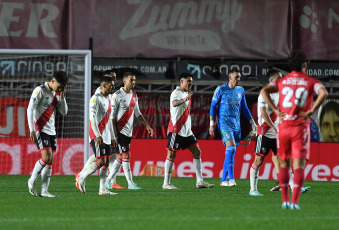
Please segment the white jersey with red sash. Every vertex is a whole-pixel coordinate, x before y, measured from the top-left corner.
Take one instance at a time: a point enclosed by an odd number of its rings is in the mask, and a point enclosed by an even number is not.
[[[139,108],[137,94],[131,90],[131,92],[130,93],[126,93],[123,88],[122,86],[121,88],[112,95],[113,120],[114,119],[115,119],[117,132],[118,132],[126,136],[131,137],[132,136],[133,128],[134,116],[137,117],[141,115]]]
[[[60,93],[57,93],[51,90],[47,82],[43,83],[45,84],[39,86],[35,88],[31,96],[29,104],[27,110],[27,115],[29,128],[30,132],[34,131],[38,131],[43,132],[49,135],[56,135],[55,128],[55,109],[57,108],[62,115],[67,115],[68,107],[65,99],[61,99]]]
[[[260,94],[258,98],[258,105],[257,109],[258,119],[258,129],[257,134],[259,135],[263,135],[269,138],[276,138],[276,134],[272,128],[267,124],[262,116],[260,108],[265,106],[267,114],[270,118],[275,127],[278,128],[279,120],[277,116],[269,106],[263,98],[261,94]],[[279,93],[271,93],[270,96],[275,106],[277,106],[279,99]]]
[[[89,111],[90,109],[90,128],[89,132],[90,137],[90,141],[100,136],[103,138],[103,142],[108,145],[112,144],[111,143],[111,140],[115,138],[114,135],[112,123],[112,113],[111,102],[109,98],[110,97],[106,97],[101,93],[97,93],[91,97]]]
[[[181,87],[177,87],[171,94],[170,99],[170,111],[171,117],[168,128],[168,132],[175,133],[176,133],[183,137],[187,137],[193,135],[193,133],[191,129],[191,119],[190,114],[191,104],[191,100],[185,102],[178,106],[174,107],[172,103],[173,103],[174,100],[181,100],[187,97],[188,93],[184,91]]]

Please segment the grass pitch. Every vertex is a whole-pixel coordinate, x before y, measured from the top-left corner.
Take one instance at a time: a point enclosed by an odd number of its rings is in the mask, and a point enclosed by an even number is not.
[[[228,229],[285,229],[339,229],[339,182],[320,182],[306,181],[304,185],[312,187],[309,192],[301,195],[300,202],[301,210],[281,210],[281,192],[269,192],[270,188],[274,186],[275,182],[271,180],[259,180],[259,191],[265,195],[261,197],[252,197],[248,196],[249,188],[249,180],[236,180],[237,187],[219,187],[220,179],[205,179],[211,183],[215,183],[217,187],[210,189],[195,189],[195,178],[173,178],[172,183],[181,189],[175,190],[161,190],[163,178],[153,177],[134,177],[134,180],[143,190],[113,190],[119,194],[115,196],[98,196],[99,176],[92,176],[87,179],[86,186],[86,196],[78,191],[74,184],[74,176],[52,176],[49,191],[61,196],[57,198],[48,198],[32,197],[28,192],[26,183],[29,175],[0,175],[0,229],[35,229],[92,229],[176,229]],[[126,185],[125,177],[118,177],[117,181],[122,185]],[[40,188],[39,182],[36,188]]]

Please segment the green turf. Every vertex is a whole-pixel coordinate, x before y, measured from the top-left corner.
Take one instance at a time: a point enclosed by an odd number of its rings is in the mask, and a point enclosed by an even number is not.
[[[339,229],[339,182],[320,182],[306,181],[305,185],[310,186],[311,190],[307,194],[302,194],[299,203],[302,210],[281,210],[281,192],[269,192],[270,188],[275,185],[274,181],[266,180],[259,181],[259,191],[265,195],[261,197],[252,197],[248,196],[249,188],[249,180],[236,180],[237,187],[218,187],[219,179],[206,179],[206,181],[215,183],[217,187],[210,189],[195,189],[195,178],[173,178],[171,182],[181,189],[175,190],[161,190],[163,178],[151,177],[134,177],[134,180],[143,190],[115,190],[119,194],[115,196],[98,196],[99,177],[95,176],[88,177],[86,184],[87,194],[82,194],[74,187],[74,176],[52,176],[51,184],[49,191],[61,196],[57,198],[47,198],[33,197],[28,193],[26,182],[29,176],[5,175],[0,175],[0,229],[84,229],[120,229],[188,229],[273,229],[292,229]],[[117,177],[121,185],[126,185],[125,177]]]

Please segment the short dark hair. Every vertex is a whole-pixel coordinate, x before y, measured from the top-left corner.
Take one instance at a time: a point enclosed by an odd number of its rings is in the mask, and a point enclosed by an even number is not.
[[[106,76],[110,77],[112,72],[115,72],[111,70],[106,70],[104,71],[103,72],[103,76],[105,77]]]
[[[296,71],[300,72],[302,69],[303,65],[306,61],[307,60],[305,52],[301,50],[293,50],[288,57],[287,61],[289,66],[292,71]]]
[[[276,69],[271,69],[267,72],[266,77],[269,79],[275,75],[280,73],[280,71]]]
[[[100,85],[102,83],[106,83],[114,81],[113,80],[113,78],[108,76],[103,76],[100,81]]]
[[[124,79],[128,78],[128,76],[134,76],[136,75],[132,72],[125,72],[123,76],[123,80]]]
[[[322,109],[321,114],[320,112],[319,122],[319,126],[321,126],[323,119],[324,115],[329,112],[332,111],[334,111],[339,117],[339,103],[338,103],[334,101],[328,101],[330,102],[326,103]]]
[[[229,73],[230,74],[235,72],[238,73],[240,72],[239,69],[235,68],[232,68]]]
[[[180,74],[179,77],[179,81],[181,81],[181,79],[185,79],[189,77],[192,77],[193,79],[193,74],[192,74],[188,72],[184,72]]]
[[[53,75],[53,78],[59,83],[63,85],[66,85],[68,81],[68,77],[65,71],[59,70],[57,71],[55,71]]]

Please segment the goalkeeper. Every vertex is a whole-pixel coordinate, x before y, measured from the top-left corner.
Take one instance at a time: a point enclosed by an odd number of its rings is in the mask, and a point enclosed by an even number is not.
[[[245,91],[239,84],[241,75],[238,69],[232,69],[229,74],[229,82],[224,85],[218,86],[215,91],[212,100],[210,111],[210,125],[209,132],[211,136],[214,136],[214,130],[216,115],[218,116],[218,126],[223,142],[226,147],[225,159],[223,167],[222,179],[220,185],[221,186],[235,186],[236,184],[234,178],[234,156],[236,151],[236,147],[239,146],[241,137],[240,120],[240,108],[249,120],[252,126],[251,135],[246,136],[249,141],[256,133],[257,127],[248,108],[245,98]],[[229,181],[227,181],[227,177],[229,177]]]

